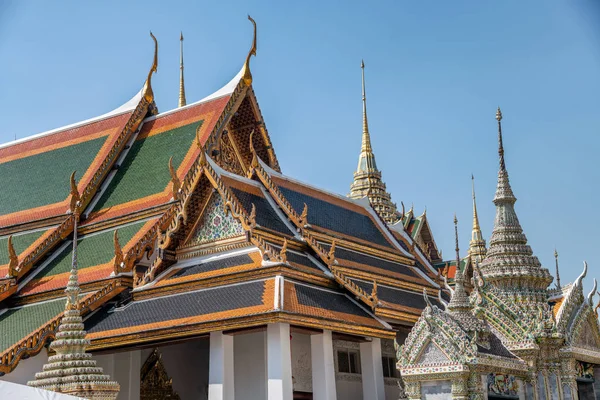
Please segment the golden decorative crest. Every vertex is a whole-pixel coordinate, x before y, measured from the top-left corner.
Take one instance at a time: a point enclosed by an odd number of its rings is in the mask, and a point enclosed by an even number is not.
[[[252,84],[252,75],[250,71],[250,59],[252,55],[256,56],[257,44],[257,33],[256,22],[248,14],[248,18],[253,25],[253,39],[252,46],[248,54],[244,65],[243,80],[246,85],[249,86]]]
[[[305,227],[308,223],[307,217],[308,215],[308,208],[306,203],[304,203],[304,207],[300,217],[300,221]]]
[[[196,129],[196,143],[198,147],[199,147],[202,151],[203,147],[200,137],[200,132],[202,125],[203,124],[199,124],[197,128]]]
[[[171,178],[172,196],[174,200],[179,200],[180,194],[181,183],[174,168],[172,163],[173,157],[171,156],[169,160],[169,171]]]
[[[158,60],[157,53],[158,55],[158,45],[156,37],[150,31],[150,35],[153,40],[155,45],[153,62],[143,89],[143,95],[145,99],[148,103],[152,103],[154,99],[153,91],[151,85],[151,78],[152,74],[157,72]]]
[[[379,302],[377,291],[377,289],[378,289],[376,280],[373,281],[373,286],[372,291],[370,297],[370,299],[373,305],[373,308],[375,308]]]
[[[76,170],[75,172],[74,170],[70,178],[70,209],[71,213],[76,214],[77,214],[81,199],[75,179]]]
[[[330,264],[331,264],[334,262],[335,256],[336,242],[334,241],[336,240],[332,241],[331,247],[328,253],[327,257]]]
[[[288,243],[286,238],[284,238],[284,241],[280,252],[280,256],[282,260],[282,262],[287,263],[287,249]]]
[[[118,230],[116,229],[115,229],[113,237],[114,249],[114,263],[113,261],[114,271],[115,275],[116,275],[120,272],[121,266],[124,260],[123,252],[119,242],[118,234]]]
[[[12,278],[16,278],[18,275],[17,267],[19,262],[15,249],[12,242],[12,235],[8,237],[8,252],[9,256],[8,275]]]
[[[140,377],[141,377],[140,388],[140,400],[180,400],[179,395],[172,389],[172,380],[168,375],[162,361],[161,354],[157,351],[159,350],[155,348],[142,367]]]

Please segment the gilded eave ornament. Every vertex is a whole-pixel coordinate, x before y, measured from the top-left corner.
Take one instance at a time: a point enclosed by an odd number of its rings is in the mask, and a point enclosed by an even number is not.
[[[154,96],[151,84],[151,80],[152,74],[157,72],[158,60],[158,45],[156,37],[150,31],[150,35],[153,40],[155,45],[153,63],[150,70],[146,81],[144,85],[142,93],[144,98],[148,103],[152,103],[154,99]]]
[[[169,171],[171,178],[171,182],[172,196],[174,200],[179,200],[180,196],[181,182],[177,175],[175,168],[173,166],[173,157],[171,156],[169,160]]]
[[[123,263],[124,259],[123,251],[119,242],[118,234],[118,230],[116,228],[113,235],[114,253],[114,264],[113,262],[115,276],[119,273]]]
[[[242,78],[245,84],[249,87],[252,83],[252,75],[250,69],[250,60],[251,56],[256,56],[257,44],[257,32],[256,23],[252,17],[248,15],[248,19],[250,20],[253,25],[253,39],[252,46],[247,56],[243,69],[244,69]]]
[[[78,214],[78,209],[80,205],[81,197],[77,185],[75,178],[76,171],[73,171],[70,177],[70,204],[69,208],[71,213]]]
[[[16,278],[18,276],[18,272],[17,268],[19,261],[14,246],[12,242],[12,235],[8,237],[8,249],[9,259],[8,272],[8,276],[12,278]]]

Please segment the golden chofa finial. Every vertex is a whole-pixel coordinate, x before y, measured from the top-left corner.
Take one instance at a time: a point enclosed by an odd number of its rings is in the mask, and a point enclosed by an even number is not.
[[[148,103],[152,103],[154,99],[153,91],[151,85],[151,78],[152,74],[157,72],[158,60],[158,44],[156,38],[151,31],[150,35],[153,40],[155,45],[153,62],[143,89],[143,94],[144,98]]]
[[[183,49],[183,40],[184,40],[182,32],[180,34],[180,81],[179,96],[178,107],[182,107],[186,105],[186,100],[184,82],[184,72]]]
[[[168,163],[169,171],[171,179],[171,182],[172,196],[174,200],[179,200],[180,196],[181,181],[180,180],[177,175],[176,171],[173,165],[173,156],[171,156]]]
[[[250,69],[250,59],[252,55],[256,56],[257,44],[257,32],[256,23],[252,17],[248,15],[248,19],[250,20],[253,25],[253,39],[252,46],[248,54],[244,65],[243,80],[246,85],[249,86],[252,84],[252,75]]]
[[[499,123],[502,119],[502,113],[500,107],[498,106],[496,114],[496,118]]]

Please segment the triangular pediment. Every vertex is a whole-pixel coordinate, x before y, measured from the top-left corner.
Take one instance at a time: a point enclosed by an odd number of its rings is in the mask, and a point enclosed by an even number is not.
[[[245,232],[242,225],[230,212],[225,210],[224,202],[220,194],[215,191],[208,200],[200,217],[194,227],[191,231],[183,247],[191,247],[201,245],[208,243],[242,236]]]
[[[573,343],[575,347],[594,349],[597,351],[600,351],[600,333],[597,322],[593,320],[594,316],[594,313],[590,313],[590,315],[585,322],[584,320],[581,327],[578,331],[579,335],[575,339]]]
[[[172,380],[168,375],[157,348],[154,350],[143,365],[141,370],[140,393],[140,400],[160,400],[164,399],[171,400],[180,400],[179,395],[172,389]]]
[[[425,347],[417,361],[416,364],[431,364],[446,363],[451,361],[447,355],[432,341],[430,341]]]

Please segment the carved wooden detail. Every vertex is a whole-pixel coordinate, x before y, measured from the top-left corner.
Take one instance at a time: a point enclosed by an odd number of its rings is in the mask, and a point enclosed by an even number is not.
[[[167,373],[161,358],[159,351],[155,348],[142,367],[140,377],[140,400],[180,400],[179,396],[173,389],[172,384],[172,380]]]

